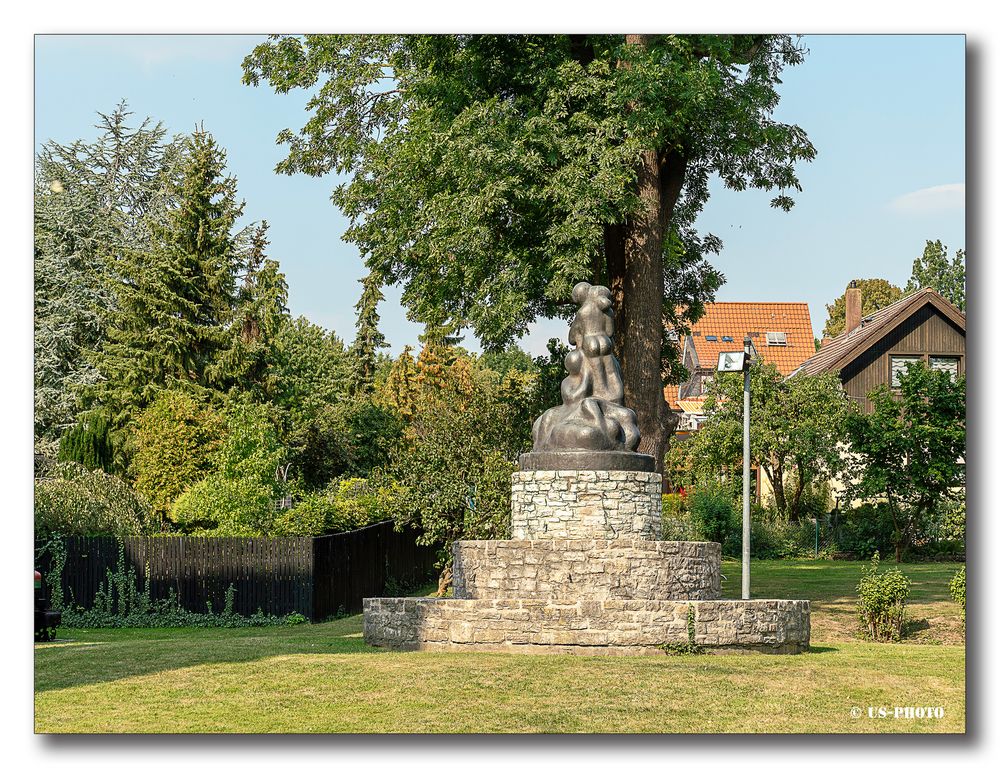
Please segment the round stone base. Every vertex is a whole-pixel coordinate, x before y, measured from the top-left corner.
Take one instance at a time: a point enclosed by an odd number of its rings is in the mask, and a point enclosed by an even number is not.
[[[697,646],[709,653],[800,653],[809,649],[810,626],[809,601],[797,600],[632,601],[628,600],[583,601],[559,604],[539,599],[477,600],[418,598],[365,598],[364,603],[364,638],[368,644],[401,650],[494,651],[529,653],[572,653],[598,655],[662,654],[672,646]]]
[[[512,539],[607,539],[628,538],[654,540],[659,538],[661,517],[661,475],[653,472],[616,470],[612,471],[578,470],[535,470],[515,472],[512,477]]]
[[[709,600],[721,597],[721,545],[711,542],[646,541],[636,539],[590,540],[546,539],[542,540],[460,541],[453,545],[453,592],[457,599],[545,598],[556,601],[623,599],[663,600]]]

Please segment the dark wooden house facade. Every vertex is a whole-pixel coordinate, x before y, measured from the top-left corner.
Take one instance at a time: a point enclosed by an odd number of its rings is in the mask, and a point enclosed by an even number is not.
[[[849,289],[847,297],[847,331],[834,339],[826,341],[818,352],[799,367],[795,373],[815,374],[828,371],[838,371],[846,393],[867,412],[872,411],[868,393],[882,385],[894,386],[909,362],[922,361],[933,369],[945,370],[955,377],[966,376],[966,340],[965,315],[932,289],[922,289],[864,318],[859,318],[860,296],[851,294],[858,289]]]

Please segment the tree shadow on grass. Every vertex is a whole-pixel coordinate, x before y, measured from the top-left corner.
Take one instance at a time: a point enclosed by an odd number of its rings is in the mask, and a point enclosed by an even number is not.
[[[383,651],[366,645],[362,640],[360,614],[322,623],[291,626],[227,629],[216,629],[104,630],[100,631],[63,628],[61,632],[63,644],[35,647],[35,691],[41,692],[94,684],[208,664],[251,662],[267,657],[297,654],[323,654],[376,653]]]

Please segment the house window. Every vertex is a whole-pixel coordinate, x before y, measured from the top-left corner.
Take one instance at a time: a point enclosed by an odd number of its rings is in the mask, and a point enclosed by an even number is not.
[[[953,382],[957,379],[959,374],[959,358],[955,357],[942,357],[931,356],[929,359],[930,368],[933,370],[939,370],[948,372]]]
[[[766,332],[766,342],[767,346],[787,346],[787,337],[785,332]]]
[[[725,335],[721,338],[723,342],[733,342],[734,340],[732,336]]]
[[[706,341],[713,342],[718,340],[718,337],[715,335],[706,335],[705,337]]]
[[[900,377],[905,374],[907,365],[922,362],[922,356],[890,356],[891,388],[900,388]]]

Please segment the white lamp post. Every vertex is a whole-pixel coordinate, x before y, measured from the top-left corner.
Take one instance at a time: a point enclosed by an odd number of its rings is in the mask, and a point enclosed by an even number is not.
[[[751,339],[748,335],[744,340],[744,350],[740,352],[720,352],[717,371],[721,373],[742,371],[744,375],[743,402],[743,515],[742,534],[742,599],[750,599],[750,532],[751,528],[750,511],[750,361],[757,354]]]

